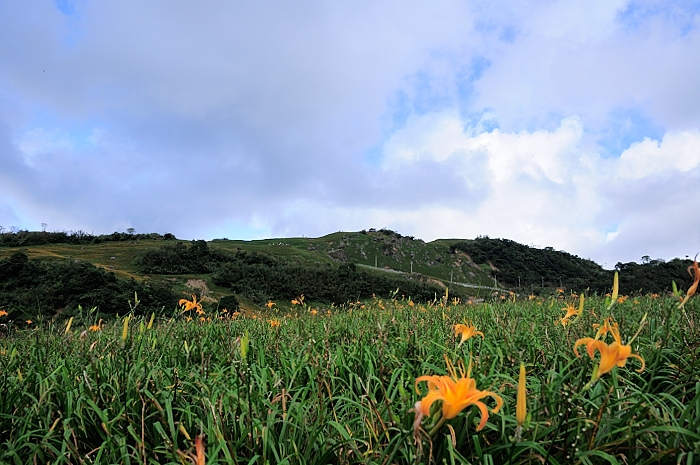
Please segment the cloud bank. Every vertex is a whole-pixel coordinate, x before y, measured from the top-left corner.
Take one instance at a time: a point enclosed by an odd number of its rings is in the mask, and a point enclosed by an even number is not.
[[[618,261],[638,261],[642,255],[667,259],[697,254],[700,246],[700,218],[695,205],[700,189],[700,58],[699,7],[696,2],[608,1],[508,2],[495,6],[488,2],[309,2],[293,5],[273,0],[248,4],[214,1],[207,4],[61,1],[36,5],[10,0],[0,4],[0,156],[0,226],[38,230],[42,222],[55,230],[170,232],[181,238],[319,236],[334,231],[386,227],[427,240],[441,238],[502,237],[541,247],[553,246],[612,267]]]

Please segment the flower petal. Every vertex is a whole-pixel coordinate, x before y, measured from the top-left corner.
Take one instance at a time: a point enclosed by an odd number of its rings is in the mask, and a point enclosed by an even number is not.
[[[645,362],[643,358],[640,355],[632,353],[628,356],[638,359],[641,363],[641,368],[637,370],[636,371],[640,373],[644,371],[645,367]]]

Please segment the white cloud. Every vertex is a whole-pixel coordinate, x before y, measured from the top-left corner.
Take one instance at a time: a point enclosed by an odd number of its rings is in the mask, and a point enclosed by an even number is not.
[[[641,179],[649,176],[662,174],[675,171],[681,173],[685,173],[694,169],[700,164],[700,130],[667,133],[660,142],[646,137],[643,141],[633,144],[620,155],[617,174],[622,178]]]
[[[493,236],[562,249],[608,262],[683,253],[697,242],[700,221],[692,204],[700,192],[700,86],[700,32],[697,7],[681,2],[593,1],[481,2],[384,2],[291,4],[275,1],[236,3],[218,0],[204,4],[153,4],[135,1],[77,2],[73,9],[11,0],[0,3],[0,196],[14,200],[0,209],[0,224],[26,217],[28,229],[47,221],[51,227],[106,232],[126,227],[196,238],[268,234],[321,235],[331,231],[385,226],[419,238]]]
[[[386,144],[387,161],[384,169],[393,169],[431,157],[448,165],[463,176],[466,183],[478,178],[478,187],[487,194],[477,205],[465,205],[464,199],[454,198],[451,204],[444,205],[441,215],[431,215],[424,210],[419,214],[434,218],[414,228],[423,231],[427,236],[436,238],[447,230],[455,237],[474,236],[487,233],[531,243],[545,243],[562,248],[577,246],[577,237],[594,235],[590,226],[586,227],[599,209],[600,202],[595,193],[595,184],[590,157],[582,148],[583,129],[576,118],[563,118],[559,127],[552,131],[508,133],[496,129],[491,132],[475,134],[469,129],[463,129],[463,123],[456,114],[450,112],[411,119],[403,130],[396,133]],[[573,237],[570,230],[578,228],[580,232]],[[443,214],[445,209],[451,210],[449,215]],[[446,222],[443,218],[453,218],[452,222]]]
[[[511,130],[523,126],[545,124],[564,115],[577,114],[589,130],[599,131],[611,112],[619,108],[639,107],[656,122],[673,130],[700,126],[700,91],[692,78],[700,73],[700,29],[696,27],[684,32],[662,9],[656,14],[649,13],[638,28],[628,28],[619,19],[629,2],[602,2],[593,3],[587,2],[540,2],[517,10],[523,15],[509,18],[518,28],[512,43],[499,42],[484,53],[492,64],[476,84],[476,107],[493,109],[503,129]],[[698,18],[698,11],[687,11],[686,16]]]
[[[445,112],[413,117],[407,123],[405,127],[394,133],[385,145],[385,157],[383,166],[385,170],[395,169],[403,164],[414,162],[424,159],[431,159],[441,162],[449,161],[465,170],[468,176],[470,163],[476,158],[487,157],[487,166],[494,183],[506,183],[514,177],[525,175],[535,180],[544,179],[559,184],[565,183],[565,168],[561,159],[561,153],[576,155],[583,132],[581,125],[575,117],[564,119],[556,130],[552,132],[544,130],[532,132],[507,133],[496,129],[492,131],[475,134],[473,130],[464,128],[464,123],[455,112]]]

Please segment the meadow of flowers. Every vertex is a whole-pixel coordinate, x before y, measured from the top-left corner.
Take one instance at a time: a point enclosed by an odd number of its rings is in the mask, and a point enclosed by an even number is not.
[[[0,463],[269,464],[410,464],[414,463],[515,464],[597,464],[698,463],[700,453],[700,329],[695,291],[700,273],[694,269],[694,288],[663,296],[618,296],[616,285],[608,296],[584,296],[561,291],[550,297],[502,295],[482,303],[463,302],[446,295],[424,304],[403,296],[325,307],[306,302],[302,296],[291,302],[272,302],[257,311],[208,313],[196,299],[183,299],[171,318],[126,315],[106,323],[91,314],[59,323],[41,322],[0,336]],[[0,319],[9,321],[12,309],[2,309]]]

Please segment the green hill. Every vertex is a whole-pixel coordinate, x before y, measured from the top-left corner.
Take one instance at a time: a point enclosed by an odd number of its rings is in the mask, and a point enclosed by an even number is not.
[[[172,309],[179,298],[195,293],[209,306],[215,306],[223,296],[230,303],[239,301],[252,308],[261,308],[267,301],[286,302],[303,293],[310,302],[341,304],[374,295],[381,297],[402,296],[424,301],[438,298],[448,286],[451,295],[466,299],[489,297],[496,290],[524,295],[553,291],[558,288],[573,292],[608,292],[612,282],[612,272],[591,261],[551,248],[537,249],[506,239],[441,239],[429,243],[385,229],[357,232],[338,232],[317,238],[277,238],[251,241],[219,239],[207,242],[178,240],[173,235],[115,233],[110,235],[94,236],[83,233],[51,233],[23,231],[0,234],[0,308],[22,307],[27,314],[38,310],[54,317],[60,310],[89,306],[109,307],[105,300],[117,296],[123,300],[129,289],[139,289],[152,307]],[[686,270],[691,261],[675,259],[669,262],[651,260],[644,264],[618,263],[622,293],[661,292],[670,289],[672,279],[683,287],[689,278]],[[70,296],[59,288],[66,275],[72,276]],[[143,311],[154,310],[144,303]],[[34,286],[42,288],[39,296]],[[103,290],[111,286],[112,294]]]

